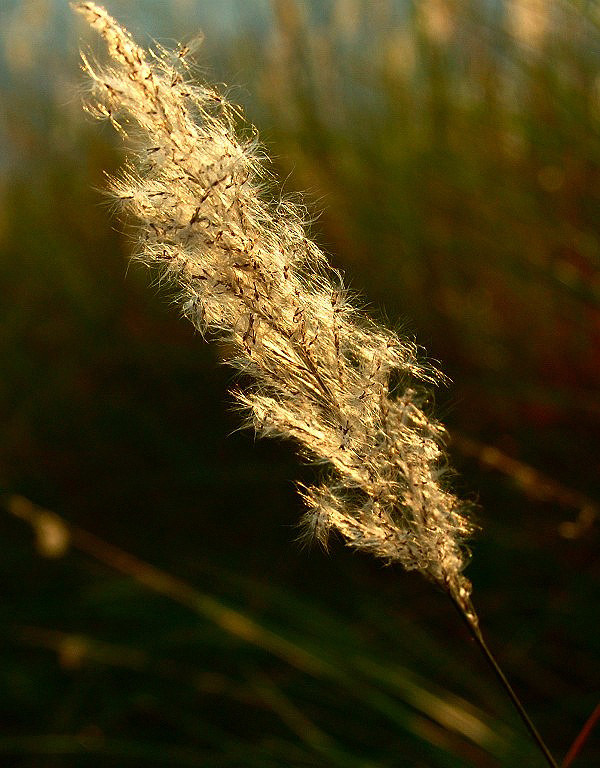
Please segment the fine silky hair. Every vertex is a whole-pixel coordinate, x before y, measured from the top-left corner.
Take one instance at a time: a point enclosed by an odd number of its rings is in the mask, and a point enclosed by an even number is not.
[[[307,508],[302,522],[305,533],[326,545],[330,531],[337,531],[350,546],[422,574],[450,595],[551,766],[556,765],[484,643],[470,598],[471,585],[463,572],[466,560],[464,542],[471,531],[466,508],[446,486],[445,430],[425,409],[427,387],[444,379],[434,367],[419,360],[414,343],[373,322],[353,304],[339,272],[332,268],[321,250],[307,236],[301,207],[268,194],[273,182],[254,129],[244,124],[239,110],[210,86],[189,81],[184,49],[144,51],[104,9],[89,1],[73,5],[104,38],[112,64],[101,67],[82,57],[93,86],[86,108],[98,117],[108,119],[127,139],[131,155],[119,177],[110,180],[111,194],[121,210],[136,221],[139,239],[134,256],[174,287],[182,312],[202,334],[218,334],[234,351],[229,361],[249,384],[233,393],[258,434],[294,440],[304,458],[323,466],[323,482],[300,489]]]

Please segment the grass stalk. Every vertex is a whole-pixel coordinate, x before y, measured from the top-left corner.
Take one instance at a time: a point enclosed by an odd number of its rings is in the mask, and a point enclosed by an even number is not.
[[[466,609],[464,605],[449,592],[447,593],[468,629],[471,636],[477,645],[486,661],[510,699],[532,739],[544,757],[548,765],[552,768],[560,768],[555,760],[536,727],[529,716],[525,708],[486,642],[482,634],[477,614],[472,610]]]

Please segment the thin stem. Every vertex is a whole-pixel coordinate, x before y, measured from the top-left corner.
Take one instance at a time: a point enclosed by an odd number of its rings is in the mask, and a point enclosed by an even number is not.
[[[465,606],[455,596],[448,592],[449,596],[489,665],[511,700],[521,719],[537,746],[545,757],[546,761],[551,768],[559,768],[559,767],[535,726],[529,717],[524,707],[495,658],[484,639],[480,629],[476,613]]]
[[[598,704],[575,739],[562,763],[562,768],[568,768],[572,763],[579,753],[582,747],[592,731],[597,722],[600,721],[600,704]]]

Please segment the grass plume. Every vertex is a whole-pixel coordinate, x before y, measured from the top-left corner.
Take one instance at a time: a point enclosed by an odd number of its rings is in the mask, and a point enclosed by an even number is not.
[[[289,203],[269,200],[263,193],[268,178],[253,131],[245,141],[236,138],[236,111],[213,88],[188,84],[175,55],[147,53],[100,7],[86,2],[75,5],[106,41],[114,67],[101,70],[84,61],[99,100],[88,108],[126,134],[131,123],[136,124],[136,159],[111,186],[115,199],[140,222],[140,245],[136,257],[176,284],[184,313],[201,332],[217,331],[236,349],[234,364],[254,381],[252,389],[236,393],[259,433],[294,439],[306,456],[331,468],[328,483],[303,490],[307,505],[306,528],[325,544],[329,530],[338,530],[350,545],[422,573],[463,601],[471,591],[463,572],[464,558],[460,543],[470,529],[459,500],[442,487],[444,429],[423,412],[415,385],[441,378],[434,369],[417,361],[415,345],[372,323],[352,306],[339,273],[331,268],[319,248],[307,238],[300,210]]]
[[[350,546],[421,573],[449,594],[551,764],[555,764],[484,643],[470,598],[471,585],[463,572],[466,560],[463,543],[471,531],[464,504],[444,486],[444,428],[425,412],[421,389],[442,379],[442,374],[417,359],[415,344],[372,322],[353,305],[339,273],[330,266],[321,250],[308,238],[300,208],[268,196],[270,177],[254,130],[243,125],[238,111],[210,86],[191,84],[186,76],[185,52],[144,51],[106,11],[90,1],[73,4],[106,42],[112,65],[103,68],[83,60],[94,85],[89,111],[108,120],[125,136],[131,130],[133,155],[122,174],[110,184],[120,208],[139,222],[140,243],[135,256],[175,286],[183,312],[200,331],[221,334],[235,351],[232,362],[253,384],[235,394],[259,434],[293,439],[305,457],[327,467],[327,481],[302,491],[307,507],[303,527],[325,545],[330,531],[338,531]]]

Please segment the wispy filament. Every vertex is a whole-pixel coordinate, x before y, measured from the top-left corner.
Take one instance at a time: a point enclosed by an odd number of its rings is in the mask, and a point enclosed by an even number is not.
[[[425,383],[436,383],[442,375],[417,360],[415,345],[374,323],[352,306],[339,274],[329,266],[321,250],[307,238],[300,210],[292,204],[270,201],[265,191],[268,175],[254,132],[240,125],[239,112],[208,86],[188,83],[182,52],[144,51],[105,10],[89,1],[74,6],[104,38],[113,64],[100,68],[84,59],[84,66],[93,81],[95,102],[88,108],[125,135],[134,126],[134,157],[119,178],[112,181],[112,191],[122,208],[139,222],[140,244],[136,257],[168,278],[177,288],[184,313],[198,329],[224,335],[235,350],[234,362],[255,384],[236,394],[260,434],[292,438],[310,460],[325,464],[329,477],[322,485],[301,489],[307,505],[304,526],[325,545],[330,530],[337,530],[350,546],[418,571],[443,587],[471,615],[470,583],[462,573],[464,562],[462,542],[470,531],[461,503],[442,485],[444,428],[425,414],[416,391]]]

